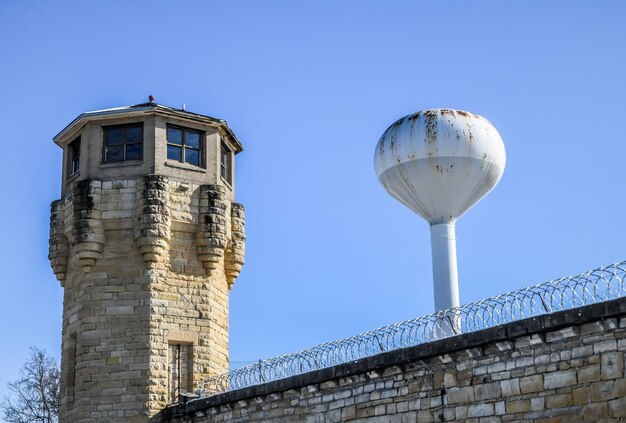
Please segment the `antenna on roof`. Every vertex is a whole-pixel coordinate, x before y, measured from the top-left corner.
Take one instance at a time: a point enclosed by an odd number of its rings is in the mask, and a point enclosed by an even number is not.
[[[149,102],[152,103],[153,103],[155,98],[154,97],[153,95],[149,95]]]

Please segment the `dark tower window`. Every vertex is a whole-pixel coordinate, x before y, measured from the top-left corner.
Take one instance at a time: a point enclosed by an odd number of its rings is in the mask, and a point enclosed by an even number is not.
[[[228,184],[232,184],[232,153],[230,149],[226,145],[224,142],[221,142],[220,155],[220,172],[221,178],[225,180]]]
[[[80,136],[70,143],[68,147],[68,176],[71,176],[77,173],[80,169],[80,152],[81,140]]]
[[[192,345],[186,344],[169,344],[168,349],[168,388],[170,400],[173,403],[177,402],[178,395],[182,393],[189,393],[192,389]]]
[[[103,127],[104,133],[104,142],[103,163],[113,163],[136,160],[142,160],[143,156],[143,122],[137,124],[110,126]]]
[[[65,393],[69,406],[73,405],[75,384],[76,360],[76,332],[70,336],[67,342],[67,349],[65,350],[66,356],[66,380],[65,387],[66,391]]]
[[[203,141],[202,132],[192,129],[168,125],[167,128],[167,157],[168,159],[199,166],[203,165],[202,155],[203,149]]]

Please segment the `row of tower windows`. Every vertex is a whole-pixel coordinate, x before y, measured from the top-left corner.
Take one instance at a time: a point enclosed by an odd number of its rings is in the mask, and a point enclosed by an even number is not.
[[[143,159],[143,122],[123,125],[107,126],[103,127],[103,142],[102,163],[107,164],[128,161],[139,161]],[[194,129],[171,125],[167,125],[167,159],[189,164],[200,167],[205,167],[204,150],[204,133]],[[220,175],[228,184],[232,184],[232,151],[221,141],[220,146]],[[68,145],[68,177],[76,174],[80,169],[80,162],[81,138],[80,136]]]

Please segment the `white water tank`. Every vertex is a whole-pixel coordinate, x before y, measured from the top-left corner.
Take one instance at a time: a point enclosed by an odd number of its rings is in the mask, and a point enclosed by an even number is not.
[[[502,175],[506,160],[505,148],[500,135],[490,122],[481,116],[464,111],[447,109],[431,109],[405,116],[394,123],[384,132],[377,145],[374,157],[375,170],[381,183],[390,194],[429,222],[431,226],[431,240],[433,260],[433,273],[436,311],[459,306],[455,227],[456,220],[496,186]]]

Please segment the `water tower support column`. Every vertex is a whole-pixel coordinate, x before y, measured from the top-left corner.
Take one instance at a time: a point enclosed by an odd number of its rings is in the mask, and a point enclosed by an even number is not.
[[[435,311],[445,310],[459,306],[458,276],[457,265],[456,245],[455,222],[436,224],[430,226],[431,230],[432,264],[433,272]]]

